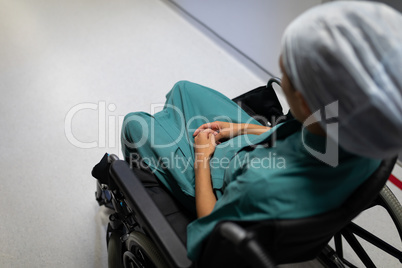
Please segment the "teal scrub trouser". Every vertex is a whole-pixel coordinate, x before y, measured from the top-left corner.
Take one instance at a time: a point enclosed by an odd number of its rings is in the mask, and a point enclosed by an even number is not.
[[[254,124],[259,124],[230,99],[216,91],[200,85],[185,81],[179,81],[167,95],[163,110],[153,115],[143,112],[130,113],[125,118],[122,131],[122,146],[125,157],[132,163],[137,163],[141,158],[162,183],[189,210],[195,212],[194,188],[195,184],[194,163],[193,133],[202,124],[219,120],[236,123],[243,122]],[[218,175],[212,177],[215,191],[220,191],[223,179],[223,168]],[[217,153],[220,149],[222,157],[227,155],[223,152],[231,148],[227,146],[226,150],[217,148]],[[218,169],[211,171],[211,175],[217,174]],[[162,164],[166,164],[166,169]]]

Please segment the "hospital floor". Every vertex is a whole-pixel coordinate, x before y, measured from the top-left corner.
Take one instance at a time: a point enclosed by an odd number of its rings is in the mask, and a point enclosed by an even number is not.
[[[0,149],[0,267],[107,267],[105,232],[109,213],[107,209],[99,208],[94,198],[95,182],[90,173],[92,168],[105,152],[120,154],[119,141],[119,124],[126,113],[134,111],[155,112],[163,104],[166,92],[179,80],[188,80],[208,86],[232,97],[266,83],[265,79],[259,78],[163,1],[155,0],[120,0],[74,1],[26,0],[14,1],[0,0]],[[362,219],[375,229],[395,237],[388,227],[385,219],[369,218]],[[311,262],[300,267],[320,267],[317,263]],[[398,265],[390,260],[383,268]],[[376,254],[381,261],[382,255]]]

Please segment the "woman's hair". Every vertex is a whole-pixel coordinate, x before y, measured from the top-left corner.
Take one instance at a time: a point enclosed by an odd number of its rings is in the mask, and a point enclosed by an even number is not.
[[[304,13],[291,23],[286,30],[282,42],[282,57],[285,70],[294,87],[302,93],[309,107],[313,113],[318,110],[325,111],[327,118],[337,118],[339,122],[339,143],[344,149],[360,155],[376,158],[384,158],[397,155],[402,149],[402,15],[397,11],[381,3],[353,1],[337,1],[318,6]],[[337,133],[326,133],[334,138]],[[324,126],[324,120],[320,122]]]

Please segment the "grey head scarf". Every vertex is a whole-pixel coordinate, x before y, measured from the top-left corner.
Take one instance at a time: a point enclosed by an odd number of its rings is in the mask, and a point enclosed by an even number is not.
[[[384,158],[393,156],[402,151],[402,17],[399,12],[383,4],[373,2],[357,1],[337,1],[315,7],[307,11],[291,23],[286,30],[282,42],[282,56],[284,67],[295,89],[301,92],[312,112],[326,108],[327,117],[337,117],[339,121],[339,143],[344,149],[359,155],[375,158]],[[337,106],[329,105],[337,101]],[[330,137],[336,134],[327,132]],[[326,124],[321,120],[322,126]]]

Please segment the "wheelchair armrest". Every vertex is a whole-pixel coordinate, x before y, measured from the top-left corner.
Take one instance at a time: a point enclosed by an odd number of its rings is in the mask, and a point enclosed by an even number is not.
[[[150,197],[139,179],[129,167],[125,161],[117,160],[111,164],[110,172],[114,181],[124,196],[127,202],[137,216],[139,223],[146,231],[172,267],[191,267],[192,263],[187,257],[187,251],[185,246],[181,241]]]
[[[254,232],[247,229],[235,222],[229,221],[224,221],[217,224],[208,239],[201,257],[199,265],[200,268],[213,268],[228,267],[241,268],[245,267],[260,268],[272,268],[276,267],[275,263],[267,251],[259,242]]]
[[[232,222],[224,222],[218,226],[218,232],[220,236],[230,241],[241,254],[242,255],[247,258],[252,265],[253,268],[272,268],[276,267],[270,256],[264,250],[258,242],[254,237],[253,233],[247,231],[243,228],[237,224]]]

